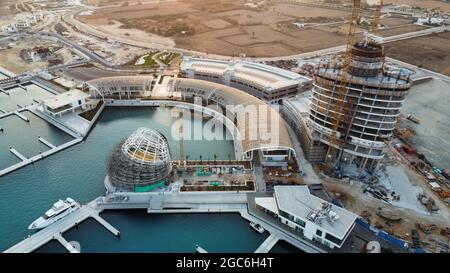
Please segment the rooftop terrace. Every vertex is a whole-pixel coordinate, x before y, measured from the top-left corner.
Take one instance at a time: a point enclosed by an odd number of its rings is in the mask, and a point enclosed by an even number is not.
[[[219,75],[223,75],[228,71],[233,72],[235,76],[249,82],[252,82],[269,89],[278,89],[287,86],[297,84],[303,82],[310,81],[310,79],[299,74],[275,67],[263,64],[243,61],[228,61],[207,59],[195,58],[185,58],[181,66],[181,70],[185,71],[188,69],[194,69],[195,71]]]

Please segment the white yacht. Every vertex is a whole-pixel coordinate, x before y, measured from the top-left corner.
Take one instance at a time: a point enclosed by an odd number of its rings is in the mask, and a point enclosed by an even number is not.
[[[45,212],[45,214],[33,222],[29,227],[29,229],[41,229],[46,227],[54,223],[67,215],[80,208],[80,204],[71,198],[66,198],[66,200],[59,200],[54,204],[52,208]]]
[[[263,233],[265,232],[265,229],[258,224],[253,222],[250,222],[250,225],[253,229],[262,234]]]

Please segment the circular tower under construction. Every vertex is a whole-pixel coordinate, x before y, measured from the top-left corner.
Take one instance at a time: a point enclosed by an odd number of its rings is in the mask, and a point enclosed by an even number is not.
[[[172,169],[171,157],[167,141],[165,137],[157,131],[145,128],[140,128],[129,137],[115,148],[109,160],[108,169],[109,183],[118,190],[122,190],[138,192],[142,192],[149,191],[164,185],[171,173]]]
[[[344,87],[345,95],[340,97],[338,92],[342,90],[340,86],[343,76],[343,70],[342,63],[333,64],[329,62],[321,64],[315,68],[312,94],[309,117],[307,123],[315,138],[323,145],[327,146],[333,143],[334,151],[332,161],[336,167],[340,167],[342,163],[354,164],[360,168],[373,169],[384,155],[385,142],[393,133],[397,119],[411,84],[409,77],[390,71],[384,66],[385,58],[383,46],[373,42],[358,42],[353,46],[349,73]],[[339,126],[336,132],[337,142],[330,141],[335,120],[339,118]],[[341,102],[337,108],[336,102],[341,98]]]

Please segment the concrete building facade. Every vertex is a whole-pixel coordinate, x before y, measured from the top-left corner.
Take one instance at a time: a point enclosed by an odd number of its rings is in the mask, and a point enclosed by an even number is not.
[[[186,57],[181,65],[180,72],[183,77],[187,78],[204,80],[223,84],[246,92],[270,104],[275,104],[280,103],[283,98],[292,97],[311,88],[312,80],[304,76],[282,69],[262,64],[242,61],[227,61]]]
[[[274,197],[256,197],[255,202],[257,207],[278,218],[284,224],[298,231],[306,238],[313,241],[319,242],[331,248],[339,248],[342,246],[354,227],[357,216],[351,212],[339,207],[311,194],[307,186],[274,186]]]
[[[57,117],[57,116],[62,117],[62,115],[68,112],[74,112],[78,109],[87,110],[87,104],[86,100],[88,99],[89,95],[80,90],[76,89],[71,91],[60,94],[48,99],[43,100],[41,104],[43,105],[44,112],[52,116]]]
[[[338,170],[341,166],[354,164],[361,170],[373,170],[384,156],[384,150],[387,146],[386,141],[392,136],[400,111],[408,93],[411,83],[409,76],[390,70],[384,63],[385,57],[383,47],[375,43],[360,43],[355,44],[352,50],[352,60],[349,74],[341,107],[337,106],[342,75],[342,64],[322,63],[315,68],[311,97],[304,110],[295,108],[293,103],[287,102],[283,109],[286,115],[293,117],[291,112],[301,112],[297,115],[301,121],[299,125],[303,129],[299,133],[306,154],[310,154],[311,161],[323,161],[327,152],[336,117],[340,119],[336,135],[338,139],[337,144],[333,144],[334,150],[332,157],[335,166]],[[313,150],[322,152],[313,154]],[[297,118],[291,119],[292,123]]]

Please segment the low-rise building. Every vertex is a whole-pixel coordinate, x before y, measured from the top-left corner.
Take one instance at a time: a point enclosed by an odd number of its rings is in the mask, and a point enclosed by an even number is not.
[[[90,96],[78,89],[75,89],[70,91],[60,94],[48,99],[43,100],[42,104],[45,113],[49,114],[55,117],[59,116],[60,118],[65,113],[70,112],[74,112],[78,109],[86,110],[87,106],[86,99]]]
[[[188,78],[205,80],[222,84],[242,90],[270,104],[281,103],[282,98],[292,97],[300,93],[311,89],[312,83],[311,79],[293,72],[264,64],[242,61],[228,61],[185,57],[180,69],[181,76]]]
[[[357,216],[353,213],[330,203],[318,197],[311,194],[307,186],[274,186],[274,197],[255,197],[256,206],[277,217],[281,222],[298,231],[306,238],[323,244],[331,248],[339,248],[342,246],[354,227]]]

